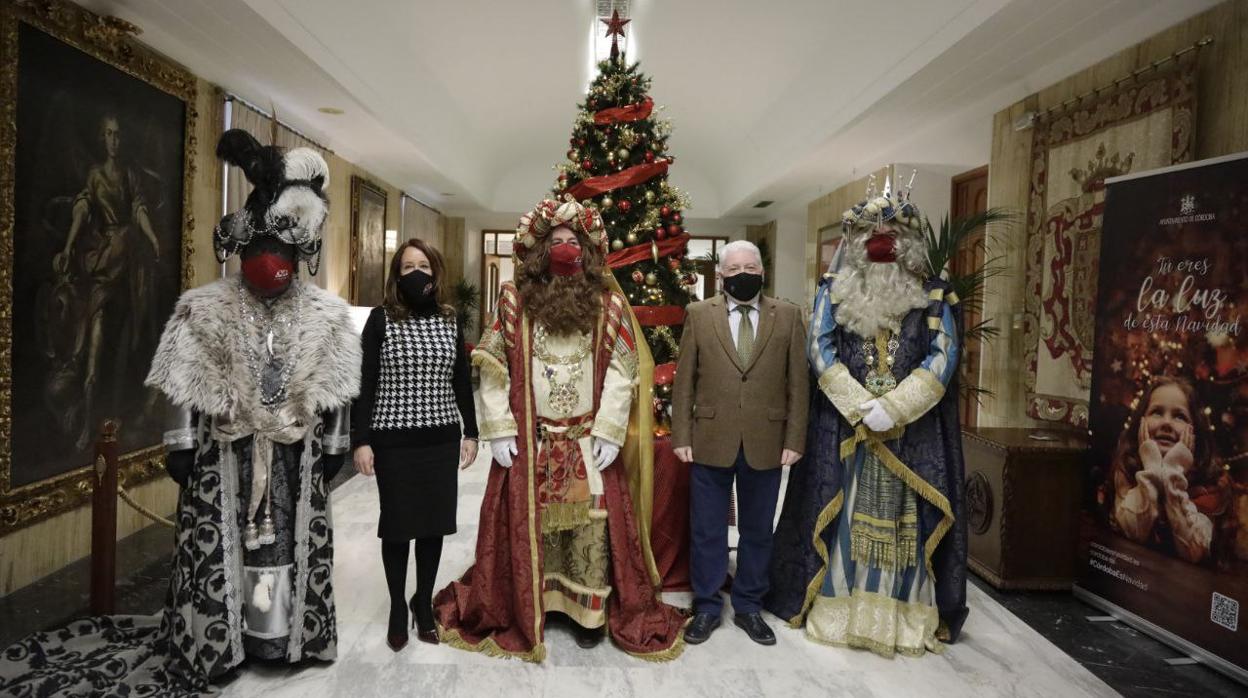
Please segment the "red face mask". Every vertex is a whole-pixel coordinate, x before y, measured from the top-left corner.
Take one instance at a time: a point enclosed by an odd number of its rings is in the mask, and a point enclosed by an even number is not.
[[[268,296],[278,295],[288,288],[294,277],[295,268],[293,261],[281,255],[268,252],[264,252],[243,260],[241,266],[243,275],[249,286],[261,295]]]
[[[549,255],[549,270],[553,275],[562,276],[569,276],[578,272],[582,266],[581,248],[568,243],[560,243],[552,246]]]
[[[869,261],[876,263],[890,263],[896,261],[895,244],[895,236],[888,233],[875,233],[866,241],[866,250]]]

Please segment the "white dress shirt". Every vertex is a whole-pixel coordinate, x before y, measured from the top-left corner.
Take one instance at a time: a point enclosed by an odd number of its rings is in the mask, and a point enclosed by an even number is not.
[[[740,303],[731,297],[726,295],[729,317],[730,331],[730,335],[735,346],[737,342],[742,312],[737,311],[737,306],[745,306],[749,308],[750,319],[754,337],[757,338],[759,319],[759,297],[748,303]]]

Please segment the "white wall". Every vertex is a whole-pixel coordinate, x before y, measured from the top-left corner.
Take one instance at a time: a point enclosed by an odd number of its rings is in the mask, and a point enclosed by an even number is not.
[[[776,222],[776,244],[773,252],[774,270],[773,286],[776,297],[790,301],[804,308],[809,307],[809,299],[813,297],[814,289],[808,288],[805,280],[806,268],[805,256],[807,229],[805,214],[777,217]]]
[[[947,167],[939,165],[911,164],[898,163],[893,166],[898,181],[893,183],[893,190],[899,192],[904,188],[913,171],[915,176],[911,199],[931,222],[933,227],[939,231],[940,220],[949,213],[952,193],[951,184],[952,176],[967,169],[960,166]]]

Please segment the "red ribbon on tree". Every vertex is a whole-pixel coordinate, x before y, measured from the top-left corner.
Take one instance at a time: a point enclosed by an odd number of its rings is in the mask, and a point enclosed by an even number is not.
[[[655,366],[653,374],[655,385],[667,385],[673,383],[676,370],[676,365],[673,361]]]
[[[616,123],[626,123],[639,121],[649,117],[652,112],[654,104],[652,99],[647,97],[643,102],[624,106],[600,110],[595,113],[593,118],[596,125],[606,125]]]
[[[606,263],[609,268],[615,269],[651,258],[653,253],[652,243],[647,242],[607,254]],[[658,253],[660,257],[669,257],[684,248],[689,238],[689,234],[684,234],[658,242]]]
[[[632,306],[633,312],[637,319],[639,324],[645,327],[649,327],[684,324],[685,310],[682,306],[668,306]]]
[[[579,201],[583,201],[596,195],[639,184],[666,173],[668,168],[668,161],[636,165],[615,174],[594,177],[584,180],[564,191]]]

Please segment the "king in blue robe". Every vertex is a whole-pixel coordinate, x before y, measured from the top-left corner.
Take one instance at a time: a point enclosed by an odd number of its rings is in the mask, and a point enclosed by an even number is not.
[[[844,214],[845,234],[839,269],[824,276],[814,304],[808,352],[820,389],[814,393],[806,457],[791,472],[775,540],[767,609],[820,643],[867,649],[884,656],[938,652],[957,638],[966,617],[967,532],[963,502],[963,472],[956,378],[960,345],[960,319],[956,293],[928,268],[920,216],[906,195],[897,199],[887,194],[863,202]]]

